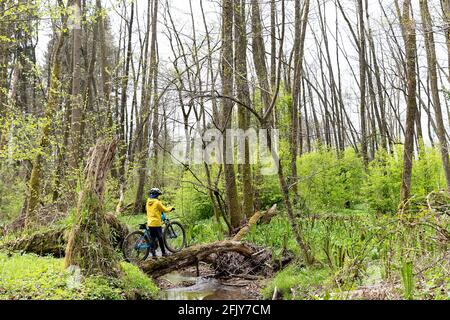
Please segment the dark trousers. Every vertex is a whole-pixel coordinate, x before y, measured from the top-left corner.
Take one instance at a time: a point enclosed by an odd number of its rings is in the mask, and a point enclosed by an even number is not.
[[[165,247],[163,239],[162,228],[163,227],[149,227],[150,235],[153,241],[158,241],[159,245],[159,246],[161,249],[162,254],[165,254]],[[156,253],[154,249],[152,251],[152,255],[156,257]]]

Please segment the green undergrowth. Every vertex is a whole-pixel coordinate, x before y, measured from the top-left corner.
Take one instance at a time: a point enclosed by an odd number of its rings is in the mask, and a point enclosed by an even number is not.
[[[343,210],[337,213],[320,213],[299,217],[297,221],[317,262],[312,267],[306,267],[300,252],[296,251],[296,262],[278,273],[268,281],[262,291],[265,298],[271,298],[276,287],[282,299],[369,299],[375,298],[392,299],[450,299],[450,268],[448,242],[441,235],[446,233],[436,232],[437,225],[448,229],[450,224],[442,218],[437,218],[431,213],[425,210],[401,215],[374,215],[363,210]],[[296,245],[289,230],[290,226],[286,217],[281,213],[269,223],[271,224],[258,226],[249,233],[245,240],[259,244],[271,246],[275,253],[282,252],[283,248],[291,249]]]
[[[304,268],[295,264],[289,266],[278,273],[276,275],[262,290],[263,297],[268,299],[272,298],[273,294],[276,289],[281,298],[286,300],[291,299],[320,299],[319,295],[323,293],[323,289],[324,285],[330,276],[330,270],[327,268]]]
[[[99,276],[80,276],[76,269],[64,269],[63,260],[50,257],[42,257],[31,254],[8,254],[0,251],[0,299],[9,300],[25,300],[29,299],[48,300],[88,300],[92,299],[113,300],[138,299],[156,299],[159,290],[152,280],[142,273],[137,267],[125,262],[121,263],[122,274],[121,278],[111,278]]]

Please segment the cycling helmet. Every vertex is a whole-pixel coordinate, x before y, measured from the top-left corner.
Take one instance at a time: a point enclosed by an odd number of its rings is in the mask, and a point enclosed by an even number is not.
[[[158,188],[152,188],[149,193],[149,195],[154,196],[158,196],[162,194],[161,190]]]

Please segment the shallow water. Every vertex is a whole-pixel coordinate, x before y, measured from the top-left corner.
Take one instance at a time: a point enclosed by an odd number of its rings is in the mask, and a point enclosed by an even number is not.
[[[177,287],[161,291],[161,299],[168,300],[248,300],[253,298],[246,289],[239,287],[231,286],[222,284],[219,280],[211,278],[206,278],[180,274],[179,272],[173,272],[163,276],[165,279],[176,285],[180,284],[180,287]],[[186,282],[195,283],[189,286],[183,287],[182,284]]]

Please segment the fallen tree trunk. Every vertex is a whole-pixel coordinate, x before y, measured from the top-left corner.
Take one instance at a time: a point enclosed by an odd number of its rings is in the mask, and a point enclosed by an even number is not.
[[[250,261],[255,260],[255,264],[261,264],[261,260],[270,255],[266,249],[261,250],[257,250],[252,246],[244,244],[240,242],[253,226],[259,223],[263,217],[267,217],[266,222],[267,224],[276,213],[277,204],[275,204],[266,212],[257,212],[251,217],[246,225],[240,229],[236,235],[230,240],[221,241],[189,247],[180,252],[169,256],[143,262],[140,266],[144,272],[155,278],[159,277],[167,273],[196,264],[200,261],[204,261],[216,265],[220,257],[224,257],[224,254],[229,253],[230,257],[241,257],[242,261],[246,260],[246,264]],[[260,255],[264,251],[267,255]],[[270,269],[275,269],[271,264]]]
[[[50,229],[41,231],[37,230],[36,232],[23,235],[0,244],[0,249],[14,251],[20,251],[28,253],[34,253],[40,255],[52,255],[56,257],[63,257],[65,253],[65,249],[68,241],[68,231],[65,226],[58,226]],[[111,241],[114,246],[119,246],[124,238],[129,232],[128,227],[122,223],[112,214],[106,214],[106,220],[109,225],[112,234]]]
[[[56,257],[60,257],[64,256],[66,241],[65,228],[61,227],[56,228],[44,231],[36,231],[35,233],[27,234],[6,242],[0,244],[0,249],[12,251],[20,251],[28,253],[34,253],[40,255],[52,255]]]
[[[165,257],[159,258],[156,260],[150,260],[143,262],[140,266],[143,271],[153,277],[156,278],[162,275],[178,269],[184,268],[206,259],[212,254],[216,254],[233,251],[250,258],[254,251],[248,246],[240,242],[229,240],[225,240],[223,241],[218,241],[213,243],[196,245],[185,249],[180,252]]]

